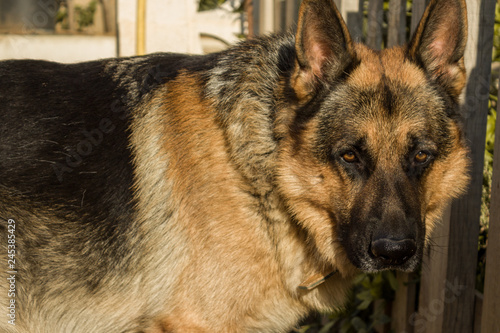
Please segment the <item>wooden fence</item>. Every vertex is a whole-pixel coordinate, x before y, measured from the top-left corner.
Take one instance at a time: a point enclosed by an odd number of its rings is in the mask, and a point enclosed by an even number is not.
[[[397,333],[425,332],[430,333],[500,333],[500,282],[495,280],[500,278],[500,139],[495,141],[493,173],[484,295],[479,294],[475,289],[478,246],[479,222],[480,218],[486,127],[491,70],[496,0],[466,0],[468,9],[469,37],[465,58],[468,75],[468,81],[463,97],[463,111],[466,122],[465,131],[471,149],[472,169],[472,181],[467,194],[454,202],[445,215],[442,223],[432,235],[433,245],[425,255],[418,291],[411,275],[398,273],[399,286],[392,308],[390,330]],[[426,7],[426,0],[412,0],[410,31],[407,31],[407,0],[389,0],[388,9],[384,9],[384,0],[334,0],[342,14],[355,40],[364,42],[375,49],[406,43],[410,32],[414,31]],[[299,0],[253,0],[253,32],[257,34],[286,29],[296,23]],[[497,120],[496,137],[500,138],[500,121]]]

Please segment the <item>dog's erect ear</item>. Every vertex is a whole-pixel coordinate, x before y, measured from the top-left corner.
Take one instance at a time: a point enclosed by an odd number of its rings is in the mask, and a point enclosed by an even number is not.
[[[299,15],[295,46],[297,58],[297,67],[294,75],[293,86],[299,98],[305,97],[311,94],[321,82],[326,82],[339,76],[346,67],[349,66],[355,57],[354,46],[346,25],[332,0],[304,0],[301,5]]]
[[[464,53],[467,40],[467,17],[465,0],[432,0],[426,10],[412,39],[409,44],[409,53],[411,58],[422,66],[430,75],[434,79],[446,89],[451,96],[455,97],[459,96],[465,84],[466,79],[464,61]]]

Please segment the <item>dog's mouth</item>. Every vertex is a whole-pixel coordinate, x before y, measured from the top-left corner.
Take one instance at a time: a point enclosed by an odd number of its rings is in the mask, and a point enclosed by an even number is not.
[[[367,248],[363,251],[355,251],[350,253],[347,251],[348,256],[353,264],[358,268],[368,273],[374,273],[385,270],[390,270],[394,269],[406,272],[414,272],[418,267],[421,260],[421,250],[422,246],[418,246],[417,240],[413,238],[405,238],[401,239],[389,238],[380,238],[371,241]],[[336,271],[325,273],[318,273],[310,276],[299,285],[299,289],[306,290],[310,290],[315,288],[337,273]]]

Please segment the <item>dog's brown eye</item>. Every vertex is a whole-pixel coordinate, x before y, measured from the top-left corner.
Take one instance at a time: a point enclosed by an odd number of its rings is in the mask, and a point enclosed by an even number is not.
[[[415,155],[415,157],[414,158],[417,163],[423,163],[427,161],[429,157],[429,156],[426,152],[420,151]]]
[[[345,162],[352,163],[357,161],[357,158],[355,153],[351,151],[348,151],[342,155],[342,158]]]

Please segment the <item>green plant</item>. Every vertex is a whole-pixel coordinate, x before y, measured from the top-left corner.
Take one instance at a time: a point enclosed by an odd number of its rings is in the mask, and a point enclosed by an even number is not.
[[[218,7],[226,1],[227,0],[199,0],[198,11],[202,11],[214,9]]]
[[[60,23],[62,28],[63,29],[67,29],[69,28],[68,17],[67,7],[65,6],[60,6],[56,16],[56,23]]]
[[[306,333],[325,333],[329,332],[352,333],[370,333],[375,332],[375,327],[389,323],[390,319],[386,314],[386,305],[394,299],[394,295],[398,288],[398,284],[394,271],[384,271],[373,275],[363,274],[359,275],[355,280],[353,289],[350,294],[349,301],[344,309],[332,314],[320,316],[319,318],[312,318],[298,328],[295,332]]]
[[[76,5],[74,11],[75,9],[76,18],[78,25],[78,30],[80,31],[84,28],[90,26],[94,23],[94,17],[97,7],[97,2],[98,1],[94,0],[89,3],[87,7],[77,6]]]
[[[483,292],[484,286],[485,262],[489,224],[489,213],[491,194],[491,185],[493,169],[493,159],[495,135],[495,130],[497,118],[498,96],[498,91],[500,72],[500,6],[498,1],[495,12],[494,35],[493,39],[492,62],[492,77],[490,87],[489,108],[488,113],[485,142],[485,147],[482,194],[479,241],[478,244],[478,263],[476,279],[476,289]]]

